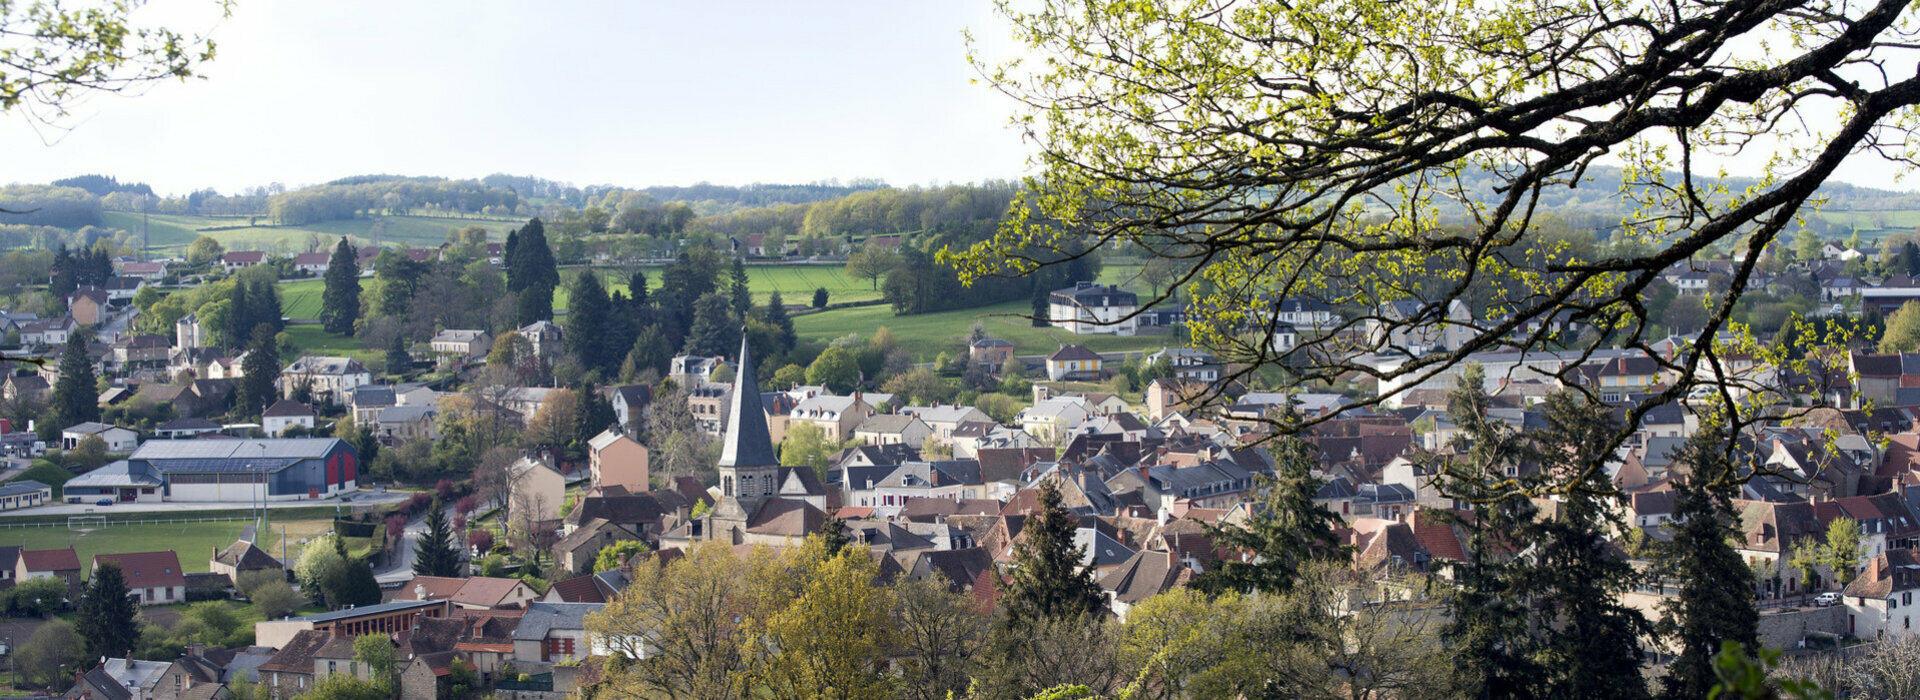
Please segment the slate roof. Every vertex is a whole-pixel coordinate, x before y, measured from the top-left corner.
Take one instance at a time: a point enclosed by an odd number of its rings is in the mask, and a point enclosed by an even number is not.
[[[354,389],[351,399],[352,405],[356,407],[384,407],[396,405],[395,392],[391,386],[361,386]]]
[[[1047,361],[1099,361],[1104,360],[1101,356],[1085,347],[1077,344],[1067,344],[1047,356]]]
[[[578,630],[585,629],[584,619],[588,614],[599,611],[605,606],[594,603],[559,603],[531,602],[527,607],[512,637],[517,641],[537,641],[547,639],[551,630]]]
[[[857,433],[899,434],[919,420],[916,416],[899,414],[879,414],[869,418],[855,429]]]
[[[614,524],[627,525],[659,522],[664,515],[676,510],[662,503],[652,492],[625,496],[604,496],[584,498],[563,520],[568,524],[578,526],[596,519],[603,519]]]
[[[363,606],[356,608],[317,613],[295,618],[297,620],[314,623],[321,623],[372,615],[444,605],[444,601],[434,600],[396,600],[386,603]],[[404,590],[411,591],[411,585]]]
[[[289,399],[282,398],[263,411],[262,417],[306,417],[310,418],[315,416],[315,412],[305,404]]]
[[[1137,604],[1153,596],[1171,589],[1190,579],[1190,571],[1181,565],[1172,552],[1147,550],[1138,552],[1101,578],[1098,583],[1103,589],[1113,592],[1116,599],[1129,604]]]
[[[99,700],[129,700],[133,697],[131,691],[106,672],[103,666],[88,671],[83,675],[84,685],[78,686],[68,693],[72,697],[93,697],[89,695],[76,695],[85,691],[81,689],[90,687],[94,693],[98,693]]]
[[[719,465],[729,467],[778,465],[779,461],[774,451],[766,421],[766,414],[758,399],[760,394],[748,344],[743,336],[738,358],[740,367],[736,375],[732,394],[728,401],[728,419]]]

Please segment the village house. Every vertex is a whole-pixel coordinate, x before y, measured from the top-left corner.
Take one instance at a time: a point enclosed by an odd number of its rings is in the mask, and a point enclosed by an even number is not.
[[[241,270],[264,263],[267,257],[266,252],[254,251],[233,251],[225,254],[222,259],[221,265],[226,274],[231,275]]]
[[[475,576],[463,578],[425,576],[415,576],[394,593],[393,602],[445,600],[456,607],[471,610],[487,610],[503,608],[515,608],[539,599],[540,595],[520,579]]]
[[[1911,550],[1892,550],[1871,558],[1866,563],[1865,571],[1848,584],[1842,593],[1847,612],[1846,635],[1862,639],[1904,638],[1916,634],[1912,623],[1915,616],[1914,591],[1920,588],[1920,558]]]
[[[514,658],[553,663],[577,661],[592,653],[605,654],[605,649],[596,649],[590,642],[585,623],[586,616],[601,610],[604,605],[588,603],[562,603],[530,602],[513,634]]]
[[[619,486],[631,493],[650,491],[648,460],[649,453],[647,448],[631,438],[613,430],[607,430],[591,439],[588,444],[591,483],[594,487]]]
[[[437,439],[434,420],[440,411],[433,405],[405,405],[389,407],[379,412],[372,426],[374,433],[384,444],[395,445],[418,439],[432,440]]]
[[[1135,335],[1137,327],[1135,316],[1139,309],[1137,295],[1112,286],[1082,281],[1071,287],[1052,291],[1049,297],[1048,319],[1051,324],[1075,334],[1115,334],[1123,336]]]
[[[856,428],[877,413],[868,399],[882,403],[892,397],[882,394],[866,395],[856,391],[852,396],[814,396],[799,402],[789,415],[789,431],[792,425],[802,422],[812,423],[821,428],[829,440],[840,441],[851,439]]]
[[[933,433],[932,429],[916,416],[909,414],[883,414],[870,417],[856,428],[853,434],[854,439],[869,445],[897,444],[920,445]]]
[[[20,341],[23,346],[34,347],[49,347],[66,344],[78,324],[73,317],[64,317],[31,321],[21,326],[19,331]]]
[[[1068,344],[1045,357],[1046,376],[1053,381],[1080,380],[1097,380],[1103,376],[1103,357],[1082,346]]]
[[[992,338],[982,338],[969,344],[969,362],[982,365],[990,372],[999,372],[1002,366],[1013,359],[1015,347],[1013,343],[1002,339]]]
[[[324,275],[330,264],[331,258],[331,252],[312,252],[298,254],[293,257],[293,267],[296,273],[314,276]]]
[[[225,575],[237,582],[242,574],[254,571],[282,570],[283,566],[280,562],[250,541],[244,540],[237,540],[225,550],[214,551],[209,561],[209,572]]]
[[[430,350],[435,354],[437,366],[444,368],[462,365],[484,358],[491,349],[492,337],[483,330],[454,330],[450,329],[441,331],[429,340]]]
[[[21,480],[0,484],[0,511],[5,511],[36,506],[52,502],[52,490],[50,485],[33,480]],[[11,570],[7,569],[5,578],[11,579]],[[8,565],[12,562],[0,562],[0,565]]]
[[[186,581],[175,550],[156,552],[94,555],[91,571],[96,575],[103,564],[117,566],[121,571],[131,595],[142,605],[158,605],[178,603],[186,601]]]
[[[316,416],[312,408],[303,403],[285,398],[276,401],[262,412],[262,429],[268,436],[282,436],[289,427],[300,426],[310,431],[316,427]]]
[[[508,483],[509,489],[508,514],[510,521],[515,523],[538,522],[557,518],[564,499],[566,478],[550,465],[530,457],[523,457],[508,467]]]
[[[514,332],[529,342],[535,355],[542,358],[549,358],[563,347],[564,330],[550,321],[540,320],[519,328]]]
[[[95,287],[88,287],[68,293],[65,298],[69,315],[77,324],[88,326],[98,325],[107,317],[109,299],[106,291]]]
[[[40,550],[20,550],[13,577],[16,582],[39,578],[57,578],[65,580],[68,584],[70,600],[78,600],[82,588],[81,567],[77,554],[72,547],[62,549]]]
[[[61,447],[65,450],[73,450],[81,441],[90,436],[99,436],[104,442],[108,453],[121,454],[133,452],[140,444],[138,433],[130,429],[98,422],[84,422],[63,429],[61,433]]]
[[[167,366],[170,348],[167,340],[164,336],[151,334],[123,334],[111,344],[108,366],[114,371],[125,372],[142,369],[158,369]]]
[[[284,398],[292,398],[302,386],[306,386],[314,397],[330,397],[333,402],[342,405],[347,404],[354,388],[372,383],[370,371],[357,360],[345,357],[313,356],[303,356],[287,366],[281,373],[279,384]]]

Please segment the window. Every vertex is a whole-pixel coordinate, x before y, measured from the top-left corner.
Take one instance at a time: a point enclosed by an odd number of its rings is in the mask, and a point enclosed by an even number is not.
[[[334,674],[337,670],[337,662],[329,660],[328,663],[328,670],[329,674]]]

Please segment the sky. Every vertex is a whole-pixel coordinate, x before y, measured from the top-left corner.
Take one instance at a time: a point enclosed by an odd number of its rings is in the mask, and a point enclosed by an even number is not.
[[[138,95],[92,95],[56,128],[37,125],[18,114],[0,115],[0,146],[8,155],[0,179],[34,183],[86,173],[109,174],[172,194],[210,187],[229,193],[272,182],[295,186],[372,173],[474,178],[497,172],[541,177],[578,184],[649,185],[797,183],[827,179],[878,178],[898,186],[1018,177],[1026,173],[1027,147],[1006,125],[1015,105],[972,79],[963,30],[997,41],[1007,35],[987,2],[952,2],[464,2],[239,0],[223,20],[211,0],[156,0],[135,16],[187,33],[211,32],[219,52],[200,80],[158,83]]]
[[[1029,145],[1006,126],[1017,105],[974,80],[963,33],[970,29],[990,58],[1013,52],[1006,27],[986,0],[783,2],[566,1],[237,0],[223,19],[216,0],[153,0],[135,14],[140,21],[215,37],[219,54],[198,80],[157,83],[135,95],[91,95],[55,127],[37,124],[19,112],[0,116],[1,182],[39,182],[88,173],[108,174],[174,195],[209,187],[228,193],[276,182],[292,188],[365,173],[475,178],[498,172],[570,182],[627,186],[812,182],[827,179],[879,178],[897,186],[1014,178],[1028,174]],[[1855,157],[1833,179],[1871,187],[1913,190],[1920,180],[1894,181],[1896,167],[1876,159]],[[1766,150],[1755,148],[1726,164],[1735,175],[1757,171]]]

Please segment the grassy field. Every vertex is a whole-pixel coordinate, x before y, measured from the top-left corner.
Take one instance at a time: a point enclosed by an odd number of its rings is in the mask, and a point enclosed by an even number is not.
[[[282,241],[303,247],[309,234],[338,238],[343,235],[351,235],[361,239],[372,239],[373,219],[358,219],[326,222],[297,226],[255,226],[217,231],[199,231],[208,227],[247,226],[246,218],[215,218],[156,214],[148,216],[146,223],[152,233],[152,249],[158,253],[183,254],[190,243],[202,235],[212,236],[230,250],[261,250],[284,252]],[[386,225],[379,239],[388,246],[436,246],[446,241],[448,230],[474,224],[487,228],[492,239],[503,240],[508,230],[519,226],[524,222],[417,216],[385,217]],[[141,230],[142,217],[139,213],[121,212],[104,212],[103,219],[104,226],[137,232]]]
[[[1821,218],[1835,224],[1857,228],[1864,241],[1877,241],[1893,233],[1901,231],[1911,231],[1920,227],[1920,210],[1894,210],[1892,211],[1824,211],[1816,214]]]
[[[848,277],[841,266],[775,265],[748,265],[749,286],[758,304],[765,304],[775,290],[780,292],[785,303],[791,305],[810,303],[814,290],[823,287],[829,291],[829,300],[834,303],[880,299],[881,295],[869,282]],[[281,282],[279,287],[284,315],[290,318],[307,319],[319,317],[325,280],[312,278]],[[609,270],[601,272],[610,294],[614,291],[627,292],[631,270]],[[566,310],[569,300],[568,288],[577,275],[578,267],[561,270],[563,285],[555,293],[555,310]],[[657,290],[661,283],[661,268],[646,268],[651,290]]]
[[[763,265],[748,264],[747,269],[750,289],[757,304],[764,304],[773,292],[778,291],[787,305],[809,304],[815,290],[823,287],[828,290],[830,303],[881,299],[882,295],[869,281],[856,279],[846,275],[844,267],[835,265]],[[614,291],[627,292],[632,268],[604,269],[602,276],[610,294]],[[562,286],[555,293],[555,310],[567,309],[569,297],[568,287],[578,274],[578,266],[561,269]],[[646,272],[650,290],[658,290],[662,284],[661,267],[641,267]],[[722,285],[730,284],[730,272],[722,271]]]
[[[1135,350],[1156,350],[1171,343],[1171,336],[1153,336],[1075,335],[1057,328],[1036,328],[1019,315],[1031,311],[1028,302],[1011,302],[982,308],[909,316],[894,316],[891,307],[883,305],[831,310],[794,317],[796,332],[804,340],[830,341],[853,332],[866,337],[882,326],[889,328],[900,345],[910,351],[918,361],[931,361],[941,352],[957,353],[962,350],[962,341],[975,321],[982,323],[990,336],[1014,342],[1016,354],[1027,355],[1047,354],[1068,343],[1080,344],[1098,352],[1115,352]]]
[[[385,358],[385,349],[367,349],[359,338],[351,336],[341,337],[328,334],[320,325],[289,325],[286,330],[302,353],[307,354],[353,357],[363,362]]]
[[[88,532],[76,532],[63,527],[12,528],[0,530],[0,539],[30,549],[58,549],[70,546],[75,549],[84,569],[89,569],[93,555],[173,550],[178,553],[183,572],[206,572],[213,547],[223,549],[236,541],[245,526],[243,521],[147,525],[111,525]],[[269,532],[256,544],[277,558],[281,556],[280,546],[282,525],[286,527],[287,553],[297,555],[300,540],[331,531],[331,522],[325,520],[276,522],[269,519]]]

